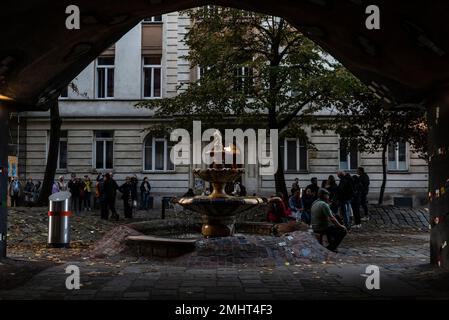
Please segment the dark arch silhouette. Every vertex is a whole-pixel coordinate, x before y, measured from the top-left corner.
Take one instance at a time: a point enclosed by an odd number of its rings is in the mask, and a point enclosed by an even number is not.
[[[318,0],[126,0],[40,0],[28,1],[4,0],[0,13],[0,167],[5,167],[8,146],[3,138],[7,135],[8,111],[48,110],[48,102],[56,98],[64,87],[97,56],[145,17],[208,4],[215,4],[262,12],[284,17],[341,62],[351,71],[394,105],[407,103],[424,105],[428,109],[430,129],[429,141],[432,158],[429,168],[429,191],[432,230],[431,241],[432,263],[449,266],[449,218],[449,143],[446,125],[449,121],[449,91],[446,87],[449,79],[449,25],[447,21],[449,2],[445,0],[394,0]],[[72,3],[81,8],[81,29],[76,31],[65,29],[65,8]],[[365,27],[366,5],[378,5],[381,11],[381,29],[373,31]],[[6,207],[0,209],[0,233],[6,233]],[[2,169],[1,179],[2,195],[5,195],[6,175]],[[0,238],[0,252],[4,249]]]

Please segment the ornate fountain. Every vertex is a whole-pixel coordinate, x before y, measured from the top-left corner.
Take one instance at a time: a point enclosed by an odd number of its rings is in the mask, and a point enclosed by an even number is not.
[[[213,149],[207,153],[215,159],[209,167],[205,169],[193,169],[194,176],[211,183],[213,190],[209,196],[198,196],[178,199],[177,203],[187,209],[201,214],[203,223],[202,228],[202,234],[206,237],[222,237],[231,236],[234,232],[234,226],[237,215],[238,215],[265,202],[265,199],[257,197],[240,197],[232,196],[226,193],[225,188],[228,183],[234,183],[244,173],[244,169],[237,165],[236,157],[241,153],[234,144],[227,147],[222,146],[220,133],[216,132],[214,140],[215,142]],[[232,163],[226,165],[226,159],[232,159]],[[215,157],[220,154],[221,156]]]

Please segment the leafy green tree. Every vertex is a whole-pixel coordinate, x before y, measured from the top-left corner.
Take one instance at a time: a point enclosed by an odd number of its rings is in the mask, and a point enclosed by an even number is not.
[[[189,128],[193,119],[200,120],[208,126],[216,128],[229,127],[229,123],[236,127],[259,127],[279,130],[281,138],[288,134],[307,139],[303,127],[314,119],[313,114],[317,111],[333,104],[344,95],[339,89],[349,85],[346,81],[350,79],[345,69],[285,20],[281,18],[238,10],[219,7],[203,7],[183,12],[191,19],[192,24],[186,35],[184,40],[190,51],[186,58],[194,68],[199,68],[200,76],[196,81],[179,86],[179,95],[171,98],[141,101],[137,106],[153,109],[156,117],[168,120],[162,125],[168,130],[168,122],[173,127]],[[275,175],[276,191],[287,195],[283,164],[283,156],[279,151],[279,168]],[[161,126],[152,130],[164,130]]]
[[[405,142],[409,143],[412,149],[420,155],[420,157],[427,160],[427,127],[425,113],[423,109],[417,108],[410,108],[392,107],[384,103],[373,95],[368,88],[356,79],[353,78],[354,83],[347,87],[347,99],[346,103],[336,104],[334,110],[336,116],[331,119],[320,124],[316,128],[335,130],[344,140],[349,145],[356,145],[358,151],[372,154],[380,151],[382,163],[382,182],[378,201],[379,205],[383,203],[384,194],[387,182],[387,174],[388,170],[387,155],[389,146],[393,146],[400,142]]]

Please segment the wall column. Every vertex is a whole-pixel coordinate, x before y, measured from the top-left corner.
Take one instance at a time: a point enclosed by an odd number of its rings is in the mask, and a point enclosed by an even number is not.
[[[430,214],[431,236],[430,245],[431,263],[436,266],[440,266],[449,269],[449,88],[438,94],[428,105],[429,145],[429,192]]]
[[[0,259],[6,257],[6,246],[7,224],[7,203],[8,181],[8,139],[9,135],[8,124],[8,118],[9,113],[7,110],[7,106],[0,101],[0,171],[0,217]]]

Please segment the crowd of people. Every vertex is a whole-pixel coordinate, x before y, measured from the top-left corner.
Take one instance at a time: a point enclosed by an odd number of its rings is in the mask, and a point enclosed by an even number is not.
[[[120,187],[110,172],[96,176],[95,185],[87,174],[83,179],[77,178],[76,174],[72,174],[69,182],[64,182],[64,176],[60,176],[59,178],[53,185],[52,193],[67,191],[71,193],[71,203],[72,211],[76,214],[80,214],[81,210],[88,211],[92,211],[92,199],[94,200],[93,205],[94,210],[100,208],[101,218],[106,220],[110,218],[120,220],[116,208],[117,191],[121,193],[121,199],[123,200],[124,216],[127,219],[132,219],[134,211],[136,210],[138,201],[138,181],[137,176],[126,177],[125,181]],[[146,176],[140,186],[140,210],[150,210],[150,196],[151,186]]]
[[[352,228],[361,228],[361,221],[370,219],[367,204],[367,196],[369,192],[370,180],[363,167],[359,167],[356,175],[351,176],[348,172],[341,171],[337,173],[338,183],[335,177],[331,175],[319,185],[317,177],[311,178],[311,183],[302,189],[299,184],[299,179],[295,179],[290,191],[290,195],[287,201],[282,193],[274,194],[269,200],[268,221],[276,223],[283,222],[287,222],[292,220],[301,221],[311,226],[314,232],[326,234],[329,241],[329,249],[335,251],[348,230]],[[361,216],[361,209],[363,209],[364,217]]]
[[[38,199],[41,189],[41,181],[34,181],[30,177],[23,186],[22,182],[17,178],[19,177],[15,177],[10,180],[8,191],[8,194],[10,198],[11,207],[16,207],[20,205],[23,198],[26,206],[31,206],[36,203],[37,203]]]
[[[67,182],[62,174],[52,185],[51,193],[66,192],[70,192],[71,210],[78,215],[82,212],[91,211],[95,209],[100,209],[102,219],[112,218],[118,220],[119,216],[116,209],[117,190],[121,193],[121,199],[123,200],[124,214],[125,218],[131,219],[135,210],[138,206],[138,180],[136,176],[126,178],[125,182],[119,187],[111,173],[104,174],[99,174],[93,182],[87,174],[83,178],[79,178],[76,174],[71,174],[71,179]],[[42,184],[40,181],[35,181],[31,177],[23,184],[16,176],[10,180],[8,191],[11,207],[16,207],[22,205],[32,206],[37,204]],[[152,205],[150,196],[151,186],[147,177],[145,177],[140,185],[140,204],[139,209],[148,211]]]

